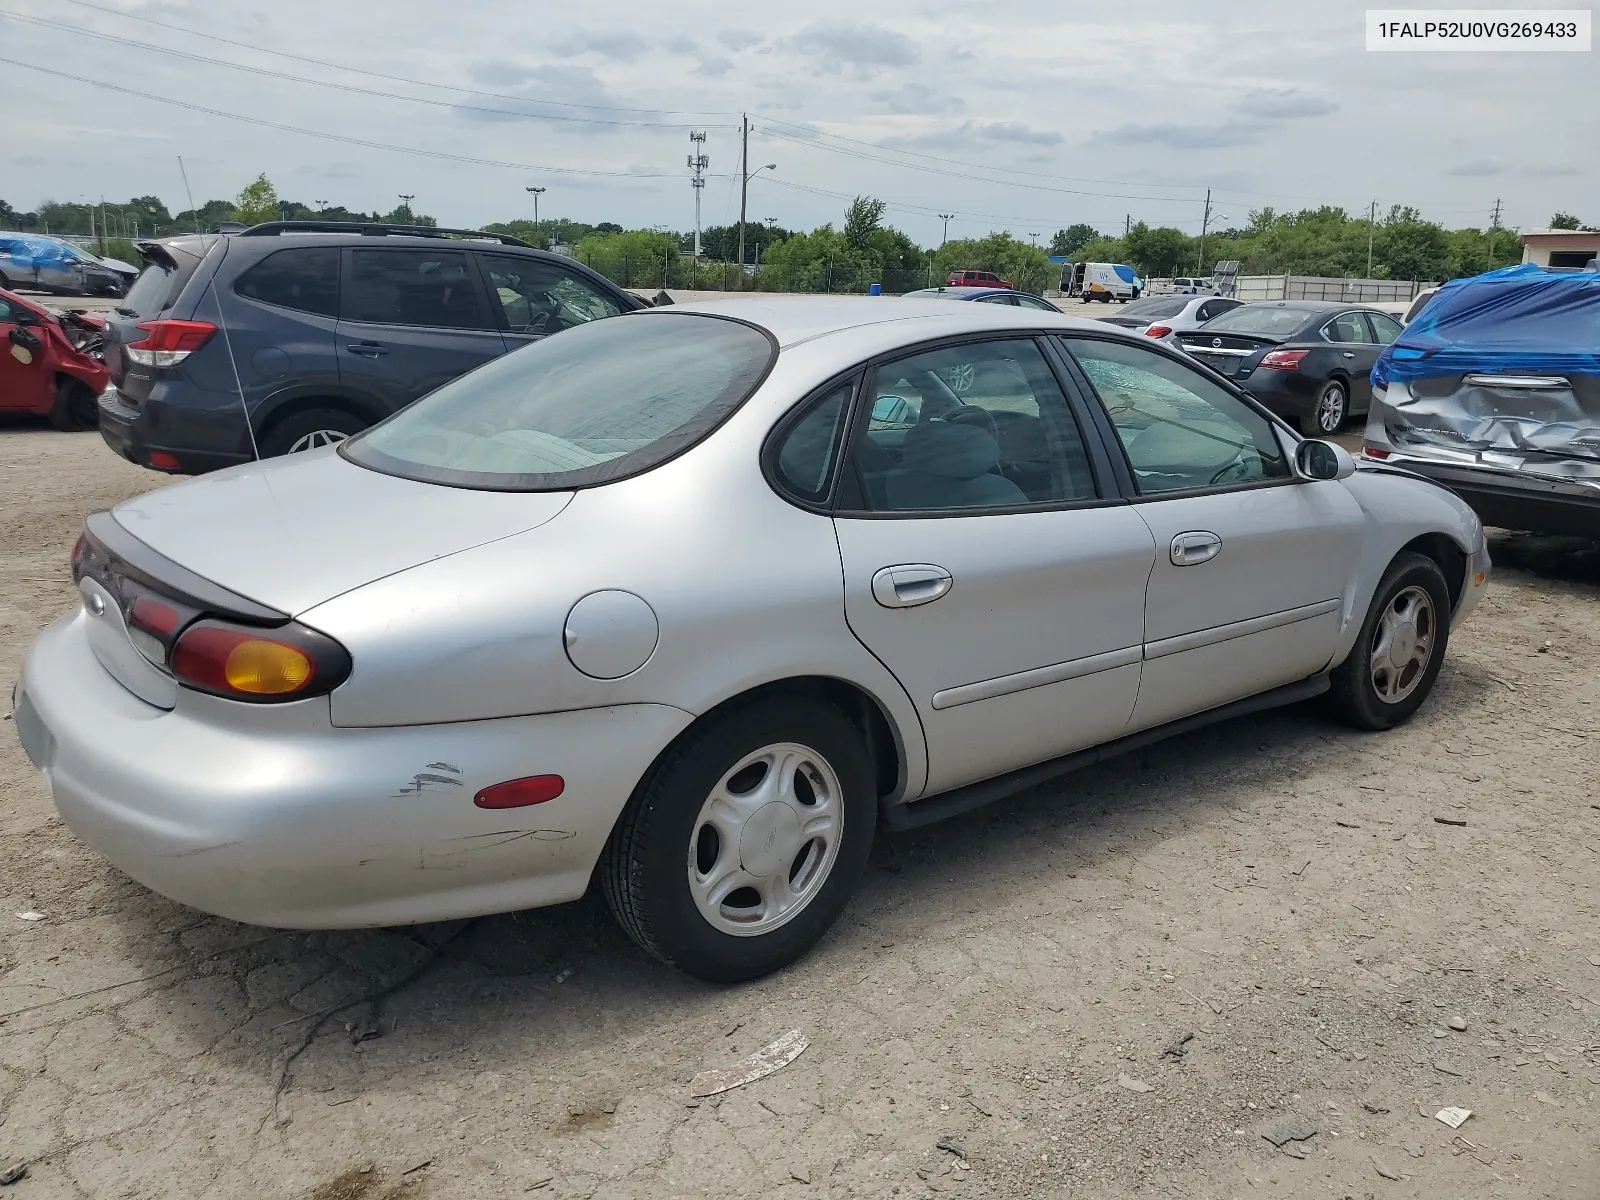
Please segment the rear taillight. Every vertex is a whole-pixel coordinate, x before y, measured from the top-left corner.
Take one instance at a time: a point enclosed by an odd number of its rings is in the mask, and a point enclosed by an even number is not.
[[[143,366],[170,367],[181,363],[190,353],[201,348],[216,331],[216,326],[208,322],[188,320],[158,320],[139,323],[136,328],[145,332],[144,339],[127,344],[124,349],[130,361]]]
[[[1263,357],[1259,365],[1262,369],[1293,370],[1298,370],[1302,361],[1310,351],[1303,350],[1279,350],[1271,351]]]
[[[1144,332],[1146,336],[1159,338],[1168,336],[1172,331],[1171,327],[1158,324],[1152,324],[1146,328]]]
[[[189,627],[179,638],[171,653],[171,671],[182,683],[199,690],[234,699],[257,702],[293,700],[329,692],[348,676],[351,663],[347,652],[335,640],[297,624],[261,629],[204,619]]]

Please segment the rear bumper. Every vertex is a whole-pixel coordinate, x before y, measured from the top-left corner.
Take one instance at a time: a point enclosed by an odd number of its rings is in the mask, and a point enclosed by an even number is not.
[[[1294,418],[1311,416],[1315,411],[1317,395],[1322,382],[1300,372],[1257,368],[1243,378],[1235,377],[1236,384],[1260,401],[1275,415]]]
[[[1584,484],[1427,458],[1392,449],[1387,458],[1378,461],[1410,470],[1452,490],[1471,506],[1484,525],[1539,534],[1582,537],[1600,540],[1600,488]]]
[[[326,698],[278,706],[244,706],[186,691],[171,712],[142,702],[103,670],[88,643],[82,610],[47,627],[31,648],[14,700],[24,750],[42,771],[63,819],[81,839],[139,882],[182,903],[236,920],[292,928],[361,927],[449,919],[558,903],[580,897],[617,816],[654,757],[692,720],[690,714],[664,705],[640,705],[453,724],[358,730],[331,727]],[[566,791],[547,804],[500,811],[475,808],[472,796],[492,783],[546,772],[563,775]]]
[[[164,403],[154,395],[138,408],[129,403],[114,385],[108,385],[99,397],[100,432],[107,445],[120,456],[141,466],[176,474],[201,474],[250,461],[252,455],[237,448],[246,435],[242,414],[194,414],[183,408]],[[152,452],[170,456],[159,465],[152,462]]]

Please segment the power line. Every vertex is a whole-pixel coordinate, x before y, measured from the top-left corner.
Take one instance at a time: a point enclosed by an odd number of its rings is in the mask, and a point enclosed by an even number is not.
[[[390,81],[524,103],[566,108],[661,115],[703,116],[707,115],[734,116],[729,112],[633,108],[536,99],[392,75],[282,51],[197,30],[133,13],[105,7],[83,0],[65,0],[69,3],[106,15],[138,21],[168,30],[233,46],[256,52]],[[75,32],[89,32],[78,27],[69,27]]]
[[[227,60],[136,40],[0,9],[0,17],[75,34],[145,51],[163,54],[256,75],[356,94],[396,100],[454,110],[551,121],[650,128],[681,129],[689,126],[679,123],[621,120],[610,118],[524,112],[402,94],[312,78],[233,62]],[[543,103],[539,101],[518,100],[522,103]],[[732,126],[711,126],[715,128],[732,128]]]
[[[675,178],[667,172],[630,172],[546,166],[488,159],[381,142],[295,126],[213,108],[141,91],[105,81],[76,75],[1,56],[0,63],[205,114],[316,138],[369,148],[393,151],[449,161],[527,171],[536,171],[572,175],[617,178]]]

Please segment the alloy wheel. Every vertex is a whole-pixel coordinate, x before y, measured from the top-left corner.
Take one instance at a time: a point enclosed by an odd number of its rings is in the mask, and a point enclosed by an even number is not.
[[[1378,697],[1386,703],[1397,705],[1412,693],[1426,674],[1436,642],[1436,616],[1432,599],[1424,588],[1413,585],[1400,590],[1385,608],[1375,629],[1370,662],[1371,681]]]
[[[796,917],[822,890],[837,858],[843,832],[844,812],[842,787],[834,769],[818,752],[797,743],[776,743],[747,754],[725,773],[703,804],[693,826],[687,856],[688,881],[693,899],[702,916],[718,931],[738,936],[754,936],[770,932]]]
[[[1316,417],[1319,430],[1326,434],[1337,433],[1344,421],[1346,408],[1346,396],[1342,386],[1336,383],[1329,383],[1319,396]]]
[[[291,454],[341,443],[348,438],[348,434],[339,430],[324,429],[311,431],[294,440],[286,452]]]

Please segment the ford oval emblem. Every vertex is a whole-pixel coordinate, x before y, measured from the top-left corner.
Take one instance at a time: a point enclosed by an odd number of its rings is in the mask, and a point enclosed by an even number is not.
[[[1222,344],[1220,337],[1214,337],[1211,343],[1213,347],[1220,347]]]
[[[100,595],[92,594],[88,597],[87,606],[91,614],[97,618],[103,615],[106,607],[104,599]]]

